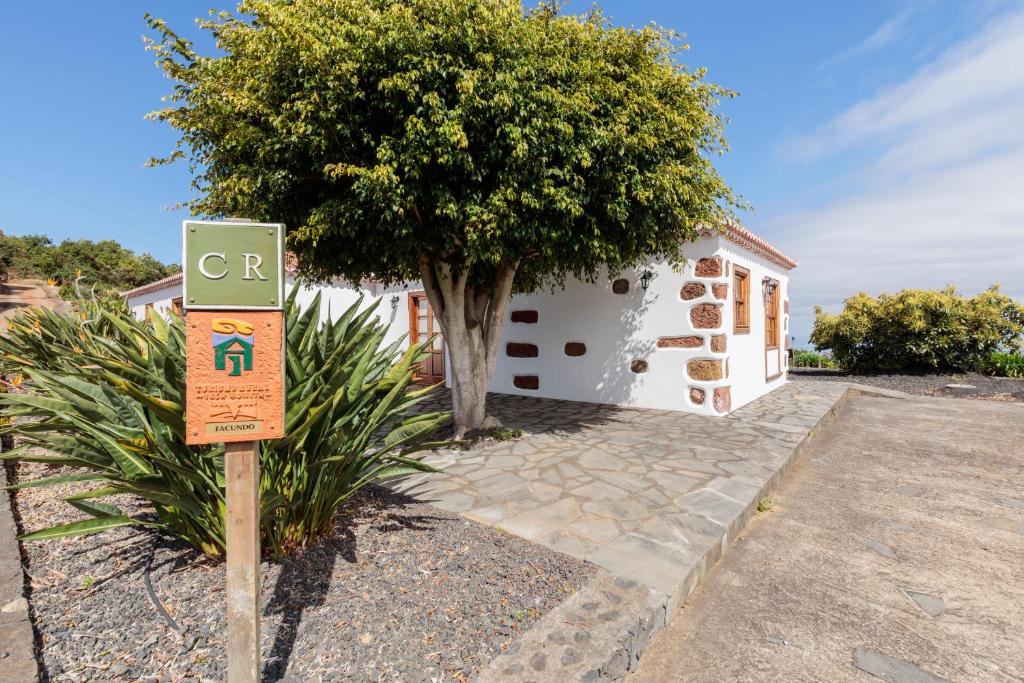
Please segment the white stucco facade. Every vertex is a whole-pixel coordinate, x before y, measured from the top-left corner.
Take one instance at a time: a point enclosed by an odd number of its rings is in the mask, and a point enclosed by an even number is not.
[[[628,290],[618,294],[604,272],[594,285],[570,279],[563,290],[514,296],[506,315],[500,353],[491,387],[495,392],[716,415],[725,414],[786,382],[785,318],[788,279],[787,270],[715,233],[686,246],[687,262],[679,272],[666,263],[648,263],[653,275],[646,292],[640,282],[644,266],[617,275],[628,283]],[[778,283],[780,327],[778,349],[766,351],[764,305],[762,284],[766,278]],[[734,266],[749,270],[749,332],[734,332]],[[698,306],[719,311],[718,324],[709,327],[699,314],[695,322],[691,313]],[[698,275],[695,271],[702,259],[711,266],[717,260],[721,268],[716,276]],[[688,282],[703,285],[704,294],[684,299],[683,288]],[[516,322],[516,318],[531,320],[535,311],[536,322]],[[514,356],[536,352],[536,357],[509,357]],[[709,361],[694,366],[690,361]]]
[[[788,271],[797,264],[744,229],[732,226],[726,234],[708,233],[686,248],[687,262],[678,272],[668,264],[653,261],[610,278],[602,271],[594,284],[570,279],[561,290],[514,296],[508,306],[491,391],[606,404],[724,415],[786,382],[788,315]],[[321,292],[323,318],[340,315],[363,294],[363,306],[374,306],[379,318],[390,325],[385,344],[410,334],[410,292],[422,291],[419,283],[388,287],[369,282],[357,287],[341,281],[333,284],[301,288],[296,300],[305,307]],[[182,295],[180,278],[170,278],[125,294],[135,316],[144,318],[148,306],[161,313]],[[747,327],[736,327],[737,268],[747,272]],[[766,300],[774,305],[777,346],[766,339]],[[641,283],[646,270],[653,274],[645,291]],[[291,276],[285,281],[288,294],[297,285]],[[774,298],[766,295],[766,284],[774,286]]]

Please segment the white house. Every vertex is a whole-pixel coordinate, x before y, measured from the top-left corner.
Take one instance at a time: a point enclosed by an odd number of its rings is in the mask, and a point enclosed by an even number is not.
[[[723,233],[708,231],[686,248],[688,259],[679,272],[666,263],[652,262],[610,279],[602,276],[595,285],[570,279],[563,290],[514,296],[507,309],[499,358],[490,390],[496,392],[619,405],[724,415],[786,382],[786,343],[788,327],[788,273],[797,263],[740,225],[728,225]],[[412,339],[424,340],[439,330],[419,282],[392,288],[365,281],[357,287],[341,281],[327,286],[304,287],[297,299],[307,304],[319,289],[324,299],[324,316],[345,311],[363,292],[366,306],[376,306],[379,317],[390,323],[388,342],[407,334]],[[181,309],[182,283],[179,274],[124,293],[135,315],[143,317],[147,310]],[[422,380],[448,382],[445,346],[438,338],[432,357],[423,365]],[[286,288],[296,286],[290,272]]]

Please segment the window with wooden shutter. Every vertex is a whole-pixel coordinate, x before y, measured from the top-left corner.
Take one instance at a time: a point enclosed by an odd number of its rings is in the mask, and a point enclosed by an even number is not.
[[[734,284],[733,288],[734,298],[734,333],[750,333],[749,286],[749,270],[736,266],[733,268],[734,276]]]
[[[766,347],[770,349],[778,348],[780,344],[779,331],[779,294],[780,288],[777,280],[767,279],[764,284],[765,290],[765,339]]]

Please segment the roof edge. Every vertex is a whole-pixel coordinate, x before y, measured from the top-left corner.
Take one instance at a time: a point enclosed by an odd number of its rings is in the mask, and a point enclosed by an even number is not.
[[[792,270],[798,266],[798,262],[788,256],[782,251],[739,223],[726,222],[721,230],[717,231],[719,235],[745,249],[787,270]],[[712,234],[712,230],[706,230],[706,234]]]

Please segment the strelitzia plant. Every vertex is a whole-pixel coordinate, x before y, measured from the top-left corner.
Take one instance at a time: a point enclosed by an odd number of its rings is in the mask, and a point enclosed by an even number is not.
[[[223,445],[189,446],[185,445],[185,335],[183,321],[172,313],[136,320],[122,302],[83,300],[71,314],[33,308],[14,319],[7,337],[0,338],[0,370],[26,377],[19,390],[0,394],[0,408],[15,421],[0,430],[17,434],[20,444],[1,458],[63,466],[68,469],[55,476],[8,486],[13,489],[85,482],[89,487],[64,499],[89,518],[27,533],[21,540],[30,541],[95,533],[126,526],[151,527],[181,539],[212,556],[225,551]],[[321,322],[320,295],[303,311],[295,301],[296,287],[286,302],[286,438],[260,442],[261,541],[266,555],[276,560],[329,532],[338,506],[367,484],[413,473],[436,471],[416,455],[443,444],[429,440],[450,414],[413,410],[433,389],[412,387],[413,371],[427,353],[427,345],[412,345],[403,352],[404,340],[383,344],[386,328],[360,300],[333,321]],[[153,511],[129,516],[110,499],[128,493],[148,501]]]

